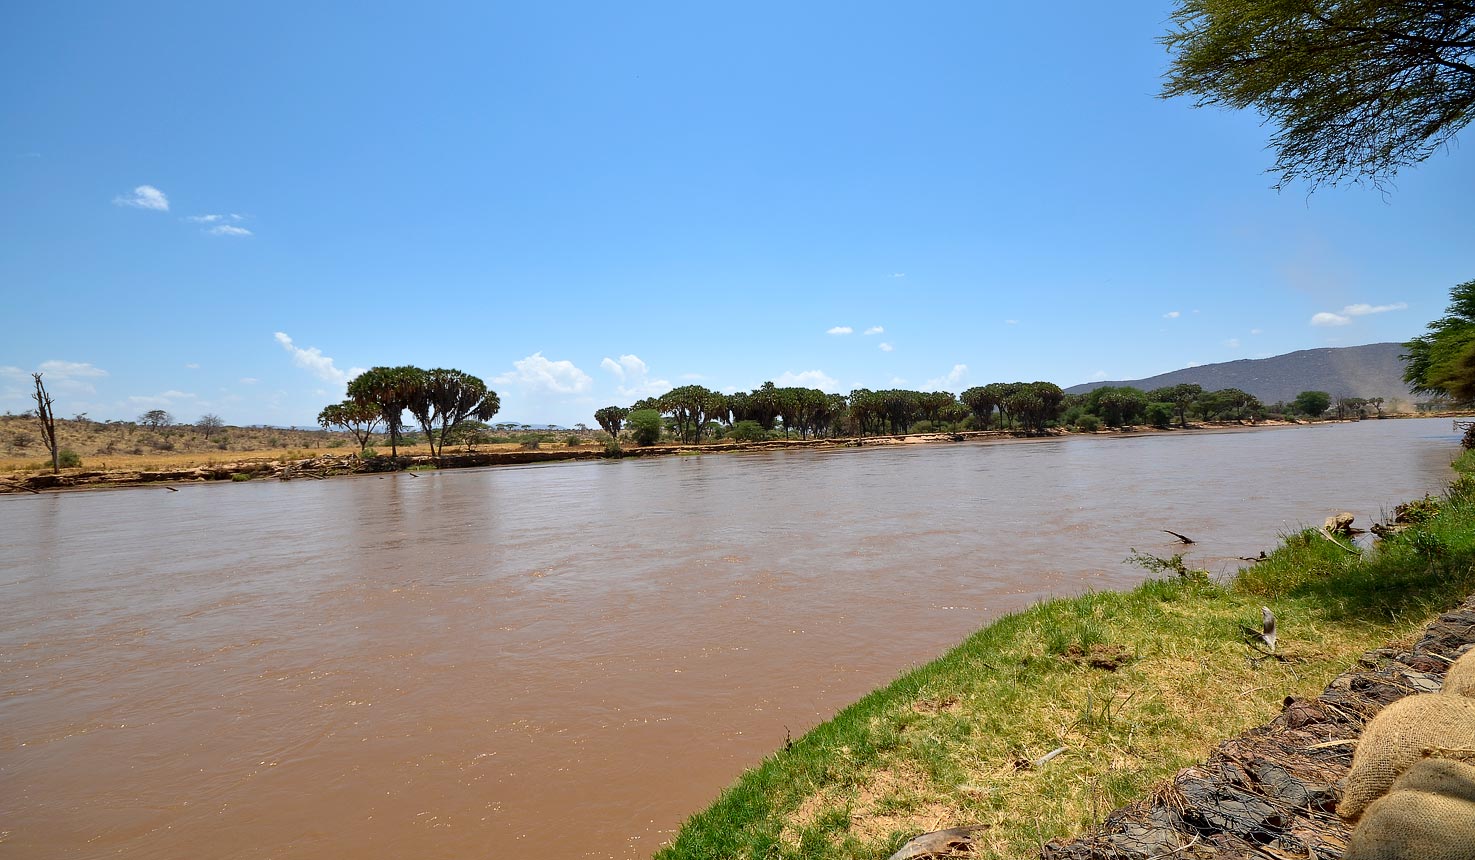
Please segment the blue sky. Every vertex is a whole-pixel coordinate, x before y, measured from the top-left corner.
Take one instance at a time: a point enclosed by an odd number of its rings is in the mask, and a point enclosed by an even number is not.
[[[8,320],[0,347],[0,408],[23,411],[29,371],[44,370],[61,414],[123,419],[160,406],[185,421],[211,411],[234,423],[310,424],[356,369],[388,363],[457,367],[485,378],[502,394],[503,420],[592,424],[592,411],[693,381],[721,390],[748,389],[770,379],[846,392],[855,387],[963,388],[992,381],[1136,378],[1189,365],[1412,337],[1443,310],[1450,286],[1475,276],[1468,225],[1475,222],[1475,156],[1456,147],[1402,174],[1390,194],[1359,187],[1275,192],[1260,117],[1157,100],[1168,3],[1058,3],[1042,16],[1019,4],[805,4],[72,4],[7,3],[0,22],[0,285]]]

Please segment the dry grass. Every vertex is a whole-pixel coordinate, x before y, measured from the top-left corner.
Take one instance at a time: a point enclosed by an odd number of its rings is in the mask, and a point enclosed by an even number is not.
[[[358,451],[358,444],[348,432],[229,426],[214,431],[209,438],[191,425],[154,429],[127,422],[110,423],[59,419],[57,423],[59,448],[72,450],[80,456],[83,470],[165,471],[255,460],[301,459],[324,454],[347,455]],[[0,415],[0,473],[50,472],[49,455],[41,442],[36,418]],[[515,441],[475,446],[477,451],[521,451],[524,441],[541,438],[543,448],[563,448],[566,436],[579,435],[587,445],[597,444],[592,432],[558,431],[512,432],[507,435]],[[430,455],[428,444],[399,446],[400,453]],[[372,442],[381,453],[389,453],[388,440],[381,437]]]

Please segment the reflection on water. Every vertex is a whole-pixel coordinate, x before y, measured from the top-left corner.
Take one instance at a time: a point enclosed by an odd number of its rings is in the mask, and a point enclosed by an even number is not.
[[[1119,563],[1129,550],[1177,551],[1165,527],[1196,537],[1192,561],[1219,571],[1271,544],[1280,532],[1350,509],[1364,524],[1399,501],[1442,486],[1456,442],[1445,419],[1213,434],[853,449],[599,462],[311,482],[231,484],[0,499],[0,786],[0,846],[27,858],[115,856],[249,858],[550,856],[644,858],[744,767],[903,669],[937,655],[988,619],[1048,595],[1129,586],[1143,574]]]

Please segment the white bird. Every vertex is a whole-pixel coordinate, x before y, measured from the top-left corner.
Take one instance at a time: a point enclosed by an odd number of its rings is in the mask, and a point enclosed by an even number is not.
[[[1262,619],[1263,631],[1261,635],[1262,640],[1266,643],[1272,653],[1275,651],[1277,638],[1276,631],[1277,624],[1276,617],[1269,607],[1262,606]]]

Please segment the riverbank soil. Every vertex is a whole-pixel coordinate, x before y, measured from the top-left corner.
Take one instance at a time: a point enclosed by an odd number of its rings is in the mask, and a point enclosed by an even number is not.
[[[1384,707],[1406,696],[1439,691],[1448,667],[1475,639],[1475,597],[1456,609],[1441,615],[1427,627],[1412,648],[1389,647],[1373,650],[1360,657],[1357,667],[1336,677],[1316,699],[1290,698],[1276,719],[1219,745],[1205,762],[1182,770],[1148,798],[1112,812],[1098,829],[1080,838],[1049,843],[1041,853],[1042,860],[1134,860],[1170,856],[1227,860],[1263,854],[1282,859],[1341,856],[1351,830],[1334,812],[1340,795],[1338,782],[1346,777],[1361,729]]]
[[[1281,547],[1222,586],[1195,572],[1146,583],[1127,593],[1095,593],[1041,604],[992,623],[949,653],[869,695],[747,772],[710,807],[687,821],[659,859],[723,857],[885,858],[913,836],[946,828],[971,827],[972,850],[985,857],[1034,858],[1050,840],[1066,838],[1095,826],[1112,810],[1157,790],[1164,802],[1178,802],[1161,781],[1209,756],[1225,737],[1275,718],[1299,719],[1324,741],[1366,718],[1356,708],[1385,694],[1358,689],[1356,698],[1328,699],[1325,706],[1348,709],[1347,725],[1285,702],[1316,702],[1327,684],[1367,651],[1398,641],[1393,657],[1407,652],[1429,620],[1475,593],[1475,478],[1457,479],[1435,515],[1398,532],[1368,551],[1353,551],[1313,529],[1289,535]],[[1277,646],[1272,657],[1259,637],[1262,605],[1278,618]],[[1427,671],[1426,663],[1389,665],[1386,672]],[[1311,759],[1319,766],[1346,751],[1334,750]],[[1467,453],[1456,468],[1475,471],[1475,457]],[[1267,769],[1254,779],[1274,781]]]

